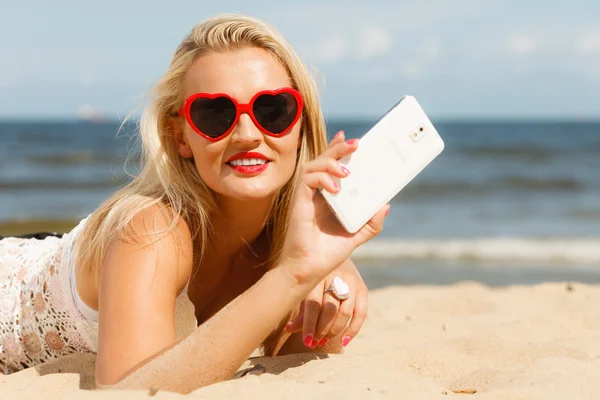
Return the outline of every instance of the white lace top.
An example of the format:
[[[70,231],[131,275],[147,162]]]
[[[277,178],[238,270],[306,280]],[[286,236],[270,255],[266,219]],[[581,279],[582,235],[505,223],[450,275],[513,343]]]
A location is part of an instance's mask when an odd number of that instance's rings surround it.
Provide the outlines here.
[[[76,290],[73,257],[78,235],[87,220],[86,217],[70,232],[61,238],[49,236],[42,240],[35,239],[7,238],[0,240],[0,372],[7,374],[42,363],[50,359],[77,352],[97,353],[97,336],[98,332],[97,311],[87,306],[80,298]],[[193,303],[187,298],[187,285],[176,300],[175,321],[177,340],[191,333],[197,326]]]

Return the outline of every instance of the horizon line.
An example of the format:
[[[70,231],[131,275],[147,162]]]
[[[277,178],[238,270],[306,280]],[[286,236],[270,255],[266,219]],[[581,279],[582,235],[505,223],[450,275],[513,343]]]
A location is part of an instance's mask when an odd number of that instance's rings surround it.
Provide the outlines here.
[[[600,123],[600,115],[596,116],[587,116],[583,115],[579,116],[567,115],[559,116],[519,115],[446,115],[433,116],[429,115],[430,120],[443,123],[450,122],[565,122],[588,123]],[[75,115],[71,116],[33,116],[29,117],[17,116],[0,116],[0,123],[70,123],[74,122],[104,124],[120,124],[124,120],[116,117],[82,118]],[[324,117],[326,123],[337,122],[372,123],[378,120],[381,116],[356,116],[330,115]],[[139,115],[135,118],[131,118],[130,122],[139,122]]]

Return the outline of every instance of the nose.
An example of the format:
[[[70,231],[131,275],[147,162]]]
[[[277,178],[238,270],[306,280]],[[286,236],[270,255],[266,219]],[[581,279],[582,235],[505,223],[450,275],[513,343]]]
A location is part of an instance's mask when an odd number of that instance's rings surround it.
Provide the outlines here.
[[[231,140],[234,142],[241,144],[255,144],[260,142],[263,138],[262,132],[258,128],[248,114],[242,113],[239,118],[236,125],[233,130]]]

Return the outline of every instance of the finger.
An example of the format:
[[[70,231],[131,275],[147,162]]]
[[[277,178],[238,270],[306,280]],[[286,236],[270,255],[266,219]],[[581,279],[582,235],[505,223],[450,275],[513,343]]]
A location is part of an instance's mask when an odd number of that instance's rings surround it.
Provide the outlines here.
[[[368,294],[366,290],[359,290],[359,294],[356,299],[352,313],[352,318],[349,325],[345,330],[342,335],[342,343],[344,347],[356,336],[362,327],[367,317],[368,299]]]
[[[302,333],[303,343],[307,346],[312,348],[316,347],[316,343],[314,340],[314,334],[316,326],[321,310],[321,306],[323,298],[322,294],[324,282],[322,280],[307,296],[304,302]]]
[[[329,329],[326,337],[330,339],[339,335],[348,325],[350,321],[353,316],[353,311],[357,300],[356,293],[351,293],[351,297],[341,303],[336,317]]]
[[[302,330],[303,320],[304,316],[303,312],[300,312],[300,313],[294,320],[289,322],[285,327],[286,331],[290,333],[296,333]],[[303,310],[303,305],[302,308]]]
[[[309,163],[306,164],[303,170],[304,173],[319,172],[326,172],[331,175],[339,178],[343,178],[348,176],[350,172],[347,168],[338,161],[332,158],[328,157],[327,158],[318,158]]]
[[[371,239],[380,233],[383,229],[384,222],[385,218],[388,214],[390,208],[390,204],[388,203],[377,212],[354,236],[354,242],[355,248],[362,244]]]
[[[385,219],[389,212],[391,205],[388,203],[383,207],[367,222],[366,227],[369,228],[377,234],[382,231]]]
[[[322,307],[320,315],[315,329],[314,340],[318,342],[320,346],[326,343],[321,343],[322,339],[325,338],[330,329],[331,326],[337,318],[340,305],[340,301],[333,296],[329,293],[324,293],[323,296]]]
[[[327,148],[328,149],[334,145],[345,140],[345,135],[344,131],[338,131],[330,142],[328,143]]]
[[[342,142],[336,143],[322,153],[319,157],[326,158],[333,158],[337,160],[353,153],[358,147],[358,139],[352,139]]]
[[[316,189],[324,189],[331,193],[337,193],[340,189],[339,184],[335,183],[332,178],[328,173],[324,172],[313,172],[304,175],[303,180],[305,184],[311,188]]]

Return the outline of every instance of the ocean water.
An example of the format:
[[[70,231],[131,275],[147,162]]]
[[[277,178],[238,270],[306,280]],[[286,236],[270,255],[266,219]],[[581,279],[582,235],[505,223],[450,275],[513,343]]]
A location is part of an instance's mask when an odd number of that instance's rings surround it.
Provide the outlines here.
[[[481,263],[579,265],[587,268],[600,265],[600,122],[539,122],[531,121],[499,122],[433,121],[446,144],[445,151],[394,199],[384,232],[369,245],[356,252],[358,262],[395,265],[401,260],[411,263],[435,260],[434,264],[458,262],[463,266],[473,261]],[[118,122],[96,123],[84,121],[59,122],[0,122],[0,236],[3,224],[18,220],[83,218],[128,179],[124,166],[126,155],[138,153],[134,125],[129,125],[117,136]],[[328,132],[332,135],[342,128],[348,137],[361,137],[375,121],[337,121],[328,122]],[[133,162],[127,165],[130,172],[135,172],[137,165]]]

